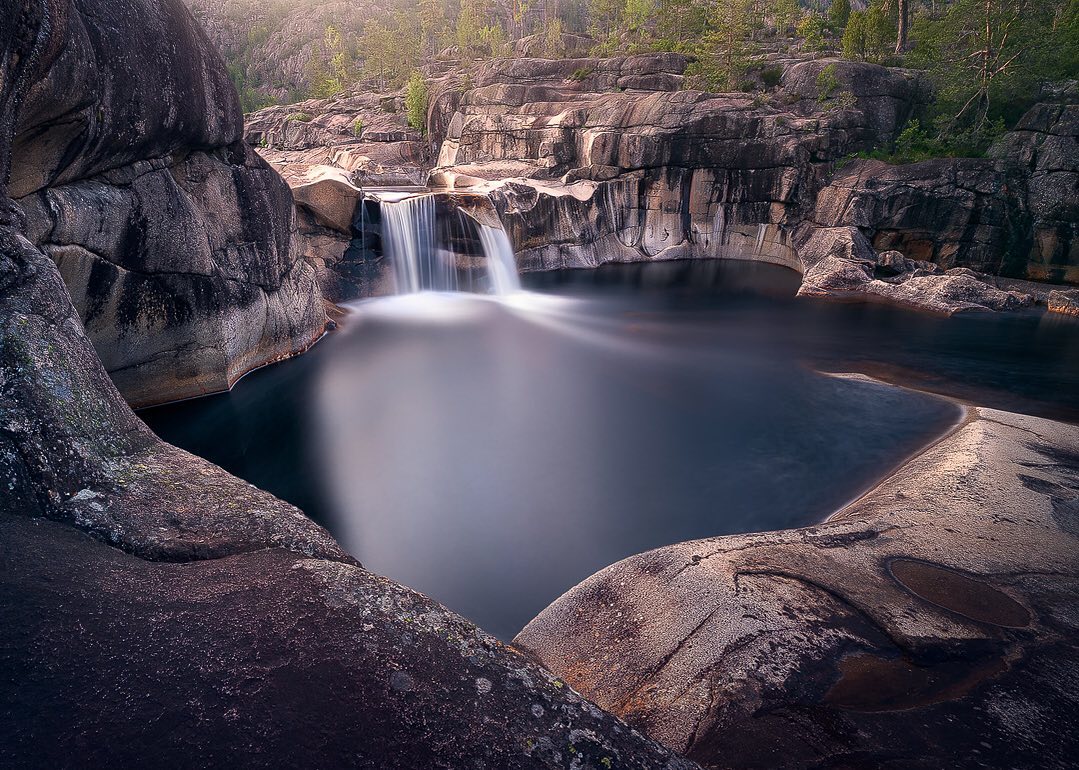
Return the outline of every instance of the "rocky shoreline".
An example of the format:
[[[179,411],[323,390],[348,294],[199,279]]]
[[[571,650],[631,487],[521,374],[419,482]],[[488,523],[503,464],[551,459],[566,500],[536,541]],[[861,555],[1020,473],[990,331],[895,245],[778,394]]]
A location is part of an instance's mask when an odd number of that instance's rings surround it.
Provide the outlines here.
[[[1077,628],[1074,594],[1079,581],[1079,559],[1075,547],[1079,509],[1079,427],[973,407],[959,427],[823,524],[799,530],[683,543],[636,556],[598,573],[553,603],[514,640],[580,691],[673,748],[708,767],[935,766],[947,755],[958,766],[1069,767],[1077,745],[1068,725],[1079,713],[1075,692]]]

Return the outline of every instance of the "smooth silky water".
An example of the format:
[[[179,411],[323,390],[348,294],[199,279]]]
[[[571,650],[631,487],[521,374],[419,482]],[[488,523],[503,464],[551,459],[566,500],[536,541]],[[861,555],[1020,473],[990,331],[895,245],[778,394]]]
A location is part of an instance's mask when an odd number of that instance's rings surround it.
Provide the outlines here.
[[[159,435],[302,507],[369,568],[428,594],[507,640],[565,589],[621,558],[670,543],[722,534],[771,530],[817,522],[854,498],[956,422],[961,411],[946,399],[867,381],[826,375],[814,370],[870,372],[990,406],[1079,421],[1079,322],[1035,312],[937,317],[872,304],[840,304],[794,299],[799,277],[782,268],[757,263],[709,261],[618,266],[526,276],[526,291],[498,297],[421,293],[355,303],[341,329],[303,357],[253,373],[227,394],[142,412]]]

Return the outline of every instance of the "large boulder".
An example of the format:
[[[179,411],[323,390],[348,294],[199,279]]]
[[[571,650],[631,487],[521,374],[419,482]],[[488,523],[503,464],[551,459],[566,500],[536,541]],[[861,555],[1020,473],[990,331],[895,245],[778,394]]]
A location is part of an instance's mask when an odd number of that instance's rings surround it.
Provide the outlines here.
[[[26,235],[58,264],[95,347],[125,396],[134,404],[144,405],[226,389],[250,369],[306,349],[324,330],[325,314],[312,269],[294,251],[292,199],[287,185],[242,141],[243,121],[235,90],[218,56],[179,0],[138,3],[106,3],[93,0],[57,0],[49,3],[9,4],[8,19],[36,13],[37,5],[51,9],[53,24],[41,32],[46,52],[10,121],[14,121],[7,193],[22,209]]]
[[[956,432],[913,460],[865,497],[823,524],[799,530],[710,539],[661,548],[609,567],[567,592],[524,629],[515,641],[586,695],[671,747],[711,768],[848,767],[933,768],[946,761],[959,768],[1072,767],[1079,740],[1072,727],[1079,714],[1079,621],[1074,597],[1079,578],[1079,429],[1050,421],[976,409]]]

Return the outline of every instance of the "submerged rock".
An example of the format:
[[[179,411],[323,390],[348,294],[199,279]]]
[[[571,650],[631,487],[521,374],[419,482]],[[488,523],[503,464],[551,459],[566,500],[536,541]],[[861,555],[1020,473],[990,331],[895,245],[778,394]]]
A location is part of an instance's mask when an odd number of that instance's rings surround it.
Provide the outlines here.
[[[22,208],[26,236],[57,263],[99,355],[126,397],[134,404],[145,405],[227,389],[248,370],[306,349],[323,331],[325,316],[313,270],[292,246],[292,200],[287,185],[242,140],[243,121],[235,91],[222,63],[181,2],[120,4],[90,0],[59,0],[29,4],[9,3],[4,13],[22,35],[34,14],[44,14],[49,23],[38,28],[40,54],[19,98],[5,107],[9,135],[3,138],[10,162],[9,196]]]
[[[799,530],[703,540],[658,549],[609,567],[565,594],[525,628],[515,641],[587,696],[668,745],[709,767],[780,768],[855,766],[937,767],[945,756],[958,766],[1064,768],[1071,765],[1079,744],[1070,726],[1079,716],[1079,622],[1073,595],[1079,584],[1079,507],[1079,428],[980,408],[952,435],[914,459],[862,499],[821,525]]]

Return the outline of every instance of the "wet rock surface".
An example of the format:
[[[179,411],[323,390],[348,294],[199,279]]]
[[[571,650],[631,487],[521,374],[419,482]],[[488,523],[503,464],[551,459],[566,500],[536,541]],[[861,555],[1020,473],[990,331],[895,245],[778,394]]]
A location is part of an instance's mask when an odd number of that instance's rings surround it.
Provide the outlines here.
[[[27,238],[57,262],[98,353],[129,401],[140,406],[226,389],[248,370],[303,350],[323,332],[325,317],[313,271],[292,247],[293,212],[288,187],[242,140],[243,121],[233,86],[216,52],[180,2],[120,4],[78,0],[9,5],[3,12],[23,35],[22,19],[41,13],[48,22],[36,28],[34,70],[22,74],[17,66],[7,77],[25,77],[21,95],[5,104],[4,169],[11,168],[6,193],[19,204]]]
[[[953,434],[913,460],[863,498],[819,526],[799,530],[683,543],[634,557],[594,575],[543,612],[515,640],[579,690],[663,742],[710,767],[934,767],[945,756],[962,767],[1069,767],[1078,746],[1069,725],[1079,716],[1075,591],[1079,583],[1073,504],[1079,492],[1079,429],[1043,420],[979,409]]]
[[[1079,316],[1079,290],[1054,290],[1049,295],[1047,300],[1049,311],[1066,315]]]

